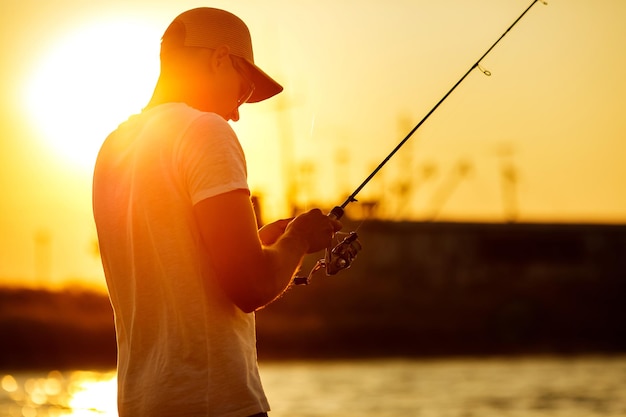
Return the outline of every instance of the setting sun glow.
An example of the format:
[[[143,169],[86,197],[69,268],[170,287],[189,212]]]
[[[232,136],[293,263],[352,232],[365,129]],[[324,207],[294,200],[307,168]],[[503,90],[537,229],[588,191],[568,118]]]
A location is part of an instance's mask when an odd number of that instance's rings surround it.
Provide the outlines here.
[[[61,39],[36,68],[31,78],[25,97],[26,105],[32,120],[49,146],[72,163],[91,169],[100,145],[106,135],[131,114],[138,112],[147,101],[158,71],[158,28],[153,29],[128,21],[107,21],[88,25],[71,32]],[[145,47],[154,44],[154,50]]]

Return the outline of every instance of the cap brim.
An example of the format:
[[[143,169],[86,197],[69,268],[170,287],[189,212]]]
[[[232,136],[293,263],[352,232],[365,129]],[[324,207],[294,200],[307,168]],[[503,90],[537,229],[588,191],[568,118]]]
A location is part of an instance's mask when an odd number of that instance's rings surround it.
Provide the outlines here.
[[[262,101],[272,97],[283,91],[283,87],[276,81],[254,64],[242,57],[242,61],[246,64],[255,86],[254,92],[247,101],[249,103],[254,103]]]

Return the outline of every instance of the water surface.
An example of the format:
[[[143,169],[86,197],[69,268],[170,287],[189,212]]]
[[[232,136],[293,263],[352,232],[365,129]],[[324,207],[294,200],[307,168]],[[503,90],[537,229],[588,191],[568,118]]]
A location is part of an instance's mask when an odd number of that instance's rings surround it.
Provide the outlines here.
[[[553,357],[415,360],[378,360],[303,362],[265,362],[260,364],[263,381],[273,409],[270,417],[532,417],[626,417],[626,356],[588,356],[567,358]],[[21,372],[1,375],[0,416],[16,417],[115,417],[115,372],[109,371]]]

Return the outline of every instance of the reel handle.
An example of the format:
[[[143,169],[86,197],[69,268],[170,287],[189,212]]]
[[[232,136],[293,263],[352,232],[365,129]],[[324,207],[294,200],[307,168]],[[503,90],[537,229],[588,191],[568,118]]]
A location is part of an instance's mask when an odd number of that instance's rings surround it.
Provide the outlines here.
[[[331,267],[332,252],[333,248],[329,247],[325,249],[324,258],[324,265],[326,269],[327,275],[334,275],[337,271],[330,272],[335,269]],[[339,206],[335,206],[330,212],[327,216],[333,219],[338,220],[342,217],[344,213],[344,209]]]

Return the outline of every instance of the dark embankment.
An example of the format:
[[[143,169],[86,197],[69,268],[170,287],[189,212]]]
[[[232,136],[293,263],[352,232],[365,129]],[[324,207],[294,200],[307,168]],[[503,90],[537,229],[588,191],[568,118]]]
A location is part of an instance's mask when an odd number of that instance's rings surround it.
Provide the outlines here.
[[[335,276],[316,275],[310,285],[292,288],[285,296],[257,314],[259,355],[261,359],[291,359],[455,355],[626,353],[626,228],[622,226],[395,224],[371,222],[361,225],[360,234],[364,248],[351,268]],[[0,289],[0,369],[113,367],[115,363],[115,339],[111,307],[105,295],[81,291],[56,292],[21,289]],[[306,273],[316,258],[310,257],[303,268]]]

